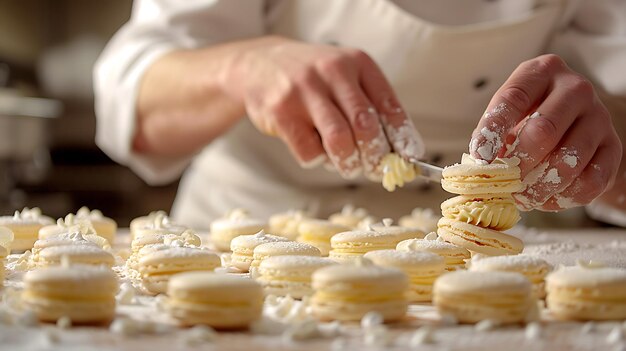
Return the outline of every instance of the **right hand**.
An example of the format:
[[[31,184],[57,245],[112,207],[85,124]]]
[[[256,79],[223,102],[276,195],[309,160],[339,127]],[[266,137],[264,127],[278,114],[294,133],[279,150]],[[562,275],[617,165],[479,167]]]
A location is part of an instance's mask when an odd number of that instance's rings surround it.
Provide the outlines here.
[[[354,178],[362,171],[370,178],[379,178],[381,171],[378,166],[383,156],[393,150],[409,161],[423,157],[424,150],[423,143],[411,120],[403,109],[381,70],[369,56],[360,50],[322,45],[309,44],[276,37],[263,38],[259,44],[236,55],[222,81],[222,86],[227,93],[244,104],[249,118],[261,132],[282,138],[302,167],[312,167],[329,160],[344,178]]]

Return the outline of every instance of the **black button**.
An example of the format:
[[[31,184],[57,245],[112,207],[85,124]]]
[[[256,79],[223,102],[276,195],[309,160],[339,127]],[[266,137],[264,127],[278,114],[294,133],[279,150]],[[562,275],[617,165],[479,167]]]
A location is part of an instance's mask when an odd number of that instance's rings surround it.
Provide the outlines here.
[[[476,90],[480,90],[484,88],[488,85],[489,82],[487,78],[478,78],[474,83],[474,87]]]

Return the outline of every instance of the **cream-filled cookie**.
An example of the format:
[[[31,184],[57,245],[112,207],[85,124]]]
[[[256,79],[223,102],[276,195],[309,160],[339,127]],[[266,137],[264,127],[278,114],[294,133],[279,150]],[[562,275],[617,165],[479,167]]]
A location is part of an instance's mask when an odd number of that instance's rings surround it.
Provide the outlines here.
[[[483,271],[487,272],[496,271],[504,271],[520,273],[525,276],[532,284],[532,291],[535,298],[541,299],[545,297],[545,277],[551,271],[552,267],[548,262],[541,258],[527,255],[511,255],[509,256],[501,256],[487,257],[479,259],[472,259],[469,265],[469,269],[473,271]]]
[[[412,210],[410,215],[403,216],[399,219],[398,224],[403,227],[411,227],[420,229],[423,233],[429,233],[437,230],[437,223],[440,217],[432,209],[428,208],[416,208]]]
[[[15,211],[14,216],[4,216],[0,217],[0,225],[8,228],[14,233],[14,239],[11,244],[11,250],[15,252],[19,252],[31,249],[34,243],[38,238],[38,231],[43,227],[49,225],[54,224],[54,220],[47,216],[42,215],[41,210],[37,208],[30,209],[25,207],[22,211]]]
[[[284,237],[290,240],[296,240],[298,233],[298,228],[301,222],[309,218],[305,212],[300,210],[291,210],[286,212],[274,214],[269,219],[269,231],[274,234],[280,236]]]
[[[284,241],[282,242],[271,242],[262,244],[255,247],[253,251],[253,260],[250,266],[251,271],[259,267],[262,261],[270,257],[290,255],[293,256],[308,256],[321,257],[321,252],[315,246],[303,243],[291,241]]]
[[[462,247],[444,241],[420,239],[411,239],[400,242],[395,248],[400,251],[421,251],[430,252],[441,256],[444,260],[446,267],[444,268],[448,271],[454,271],[460,269],[464,269],[466,264],[466,260],[469,260],[471,256],[469,251]]]
[[[446,218],[441,218],[438,224],[439,228],[437,232],[443,239],[456,245],[464,247],[470,251],[480,253],[491,256],[504,255],[513,255],[518,254],[523,251],[524,246],[523,242],[518,238],[501,232]]]
[[[216,249],[222,251],[226,252],[230,250],[230,242],[236,237],[242,235],[251,235],[257,233],[262,230],[267,231],[269,226],[267,222],[259,219],[251,218],[247,212],[241,209],[237,209],[230,212],[223,218],[218,219],[212,222],[210,226],[211,240]]]
[[[258,269],[259,276],[256,280],[262,284],[266,295],[285,296],[290,296],[294,298],[299,299],[313,294],[313,289],[311,283],[311,275],[318,269],[338,263],[328,258],[309,256],[274,256],[263,260]]]
[[[301,222],[298,229],[299,235],[297,241],[312,245],[318,248],[321,252],[323,256],[328,256],[329,252],[331,249],[331,237],[341,232],[349,231],[351,228],[341,224],[334,223],[329,220],[319,219],[306,219]]]
[[[463,154],[461,163],[446,167],[443,171],[443,178],[441,182],[443,189],[451,193],[464,195],[485,194],[513,193],[521,190],[522,186],[520,178],[519,159],[515,157],[506,159],[497,158],[491,163],[481,162],[467,154]]]
[[[257,233],[252,235],[242,235],[234,238],[231,242],[231,249],[232,253],[230,262],[231,266],[242,272],[248,272],[248,271],[253,260],[254,249],[259,245],[272,242],[283,242],[290,241],[289,239],[279,236],[267,234],[263,231]]]
[[[332,223],[343,225],[347,227],[353,228],[357,228],[360,221],[364,219],[369,215],[367,210],[362,208],[356,208],[352,205],[348,204],[343,207],[341,211],[330,216],[329,219]]]

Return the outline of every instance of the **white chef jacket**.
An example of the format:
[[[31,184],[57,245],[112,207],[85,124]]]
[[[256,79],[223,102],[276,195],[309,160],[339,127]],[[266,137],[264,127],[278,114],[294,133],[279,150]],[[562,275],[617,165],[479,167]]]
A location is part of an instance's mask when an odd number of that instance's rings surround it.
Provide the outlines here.
[[[244,207],[260,218],[290,208],[306,209],[317,215],[326,215],[347,203],[365,207],[380,216],[399,217],[414,207],[436,207],[445,196],[438,187],[417,182],[392,194],[386,193],[380,185],[364,179],[346,180],[322,167],[311,170],[301,169],[281,141],[258,132],[246,118],[194,155],[179,160],[138,154],[131,148],[135,128],[135,105],[141,76],[156,59],[173,50],[198,48],[225,42],[271,34],[280,35],[307,42],[356,47],[366,52],[379,64],[424,138],[427,149],[426,160],[444,165],[457,162],[490,98],[520,62],[547,52],[559,53],[573,67],[611,94],[626,96],[626,0],[337,0],[268,0],[139,0],[134,3],[131,19],[114,36],[97,62],[94,72],[97,124],[97,143],[111,158],[130,167],[150,184],[170,182],[185,172],[173,210],[174,219],[197,228],[207,228],[211,220],[236,207]]]

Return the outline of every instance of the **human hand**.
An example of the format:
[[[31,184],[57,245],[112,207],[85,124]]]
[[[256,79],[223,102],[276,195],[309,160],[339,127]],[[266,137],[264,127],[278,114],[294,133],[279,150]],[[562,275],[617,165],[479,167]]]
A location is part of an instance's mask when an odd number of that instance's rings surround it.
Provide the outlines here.
[[[557,55],[544,55],[522,63],[496,93],[474,131],[470,145],[470,153],[476,158],[491,162],[495,157],[519,156],[521,173],[524,189],[513,195],[523,210],[539,209],[546,211],[556,211],[571,207],[587,204],[600,195],[614,182],[622,154],[622,147],[611,121],[610,115],[595,93],[593,86],[588,80],[572,70]]]
[[[411,120],[403,110],[390,85],[375,62],[364,52],[354,49],[304,43],[276,37],[263,39],[253,47],[239,53],[232,62],[230,72],[223,78],[223,85],[226,92],[243,103],[251,120],[261,132],[281,138],[286,143],[297,160],[304,167],[313,167],[329,160],[344,178],[353,178],[363,171],[369,178],[377,178],[381,176],[378,166],[383,156],[393,150],[407,160],[423,157],[424,147],[422,141]]]

